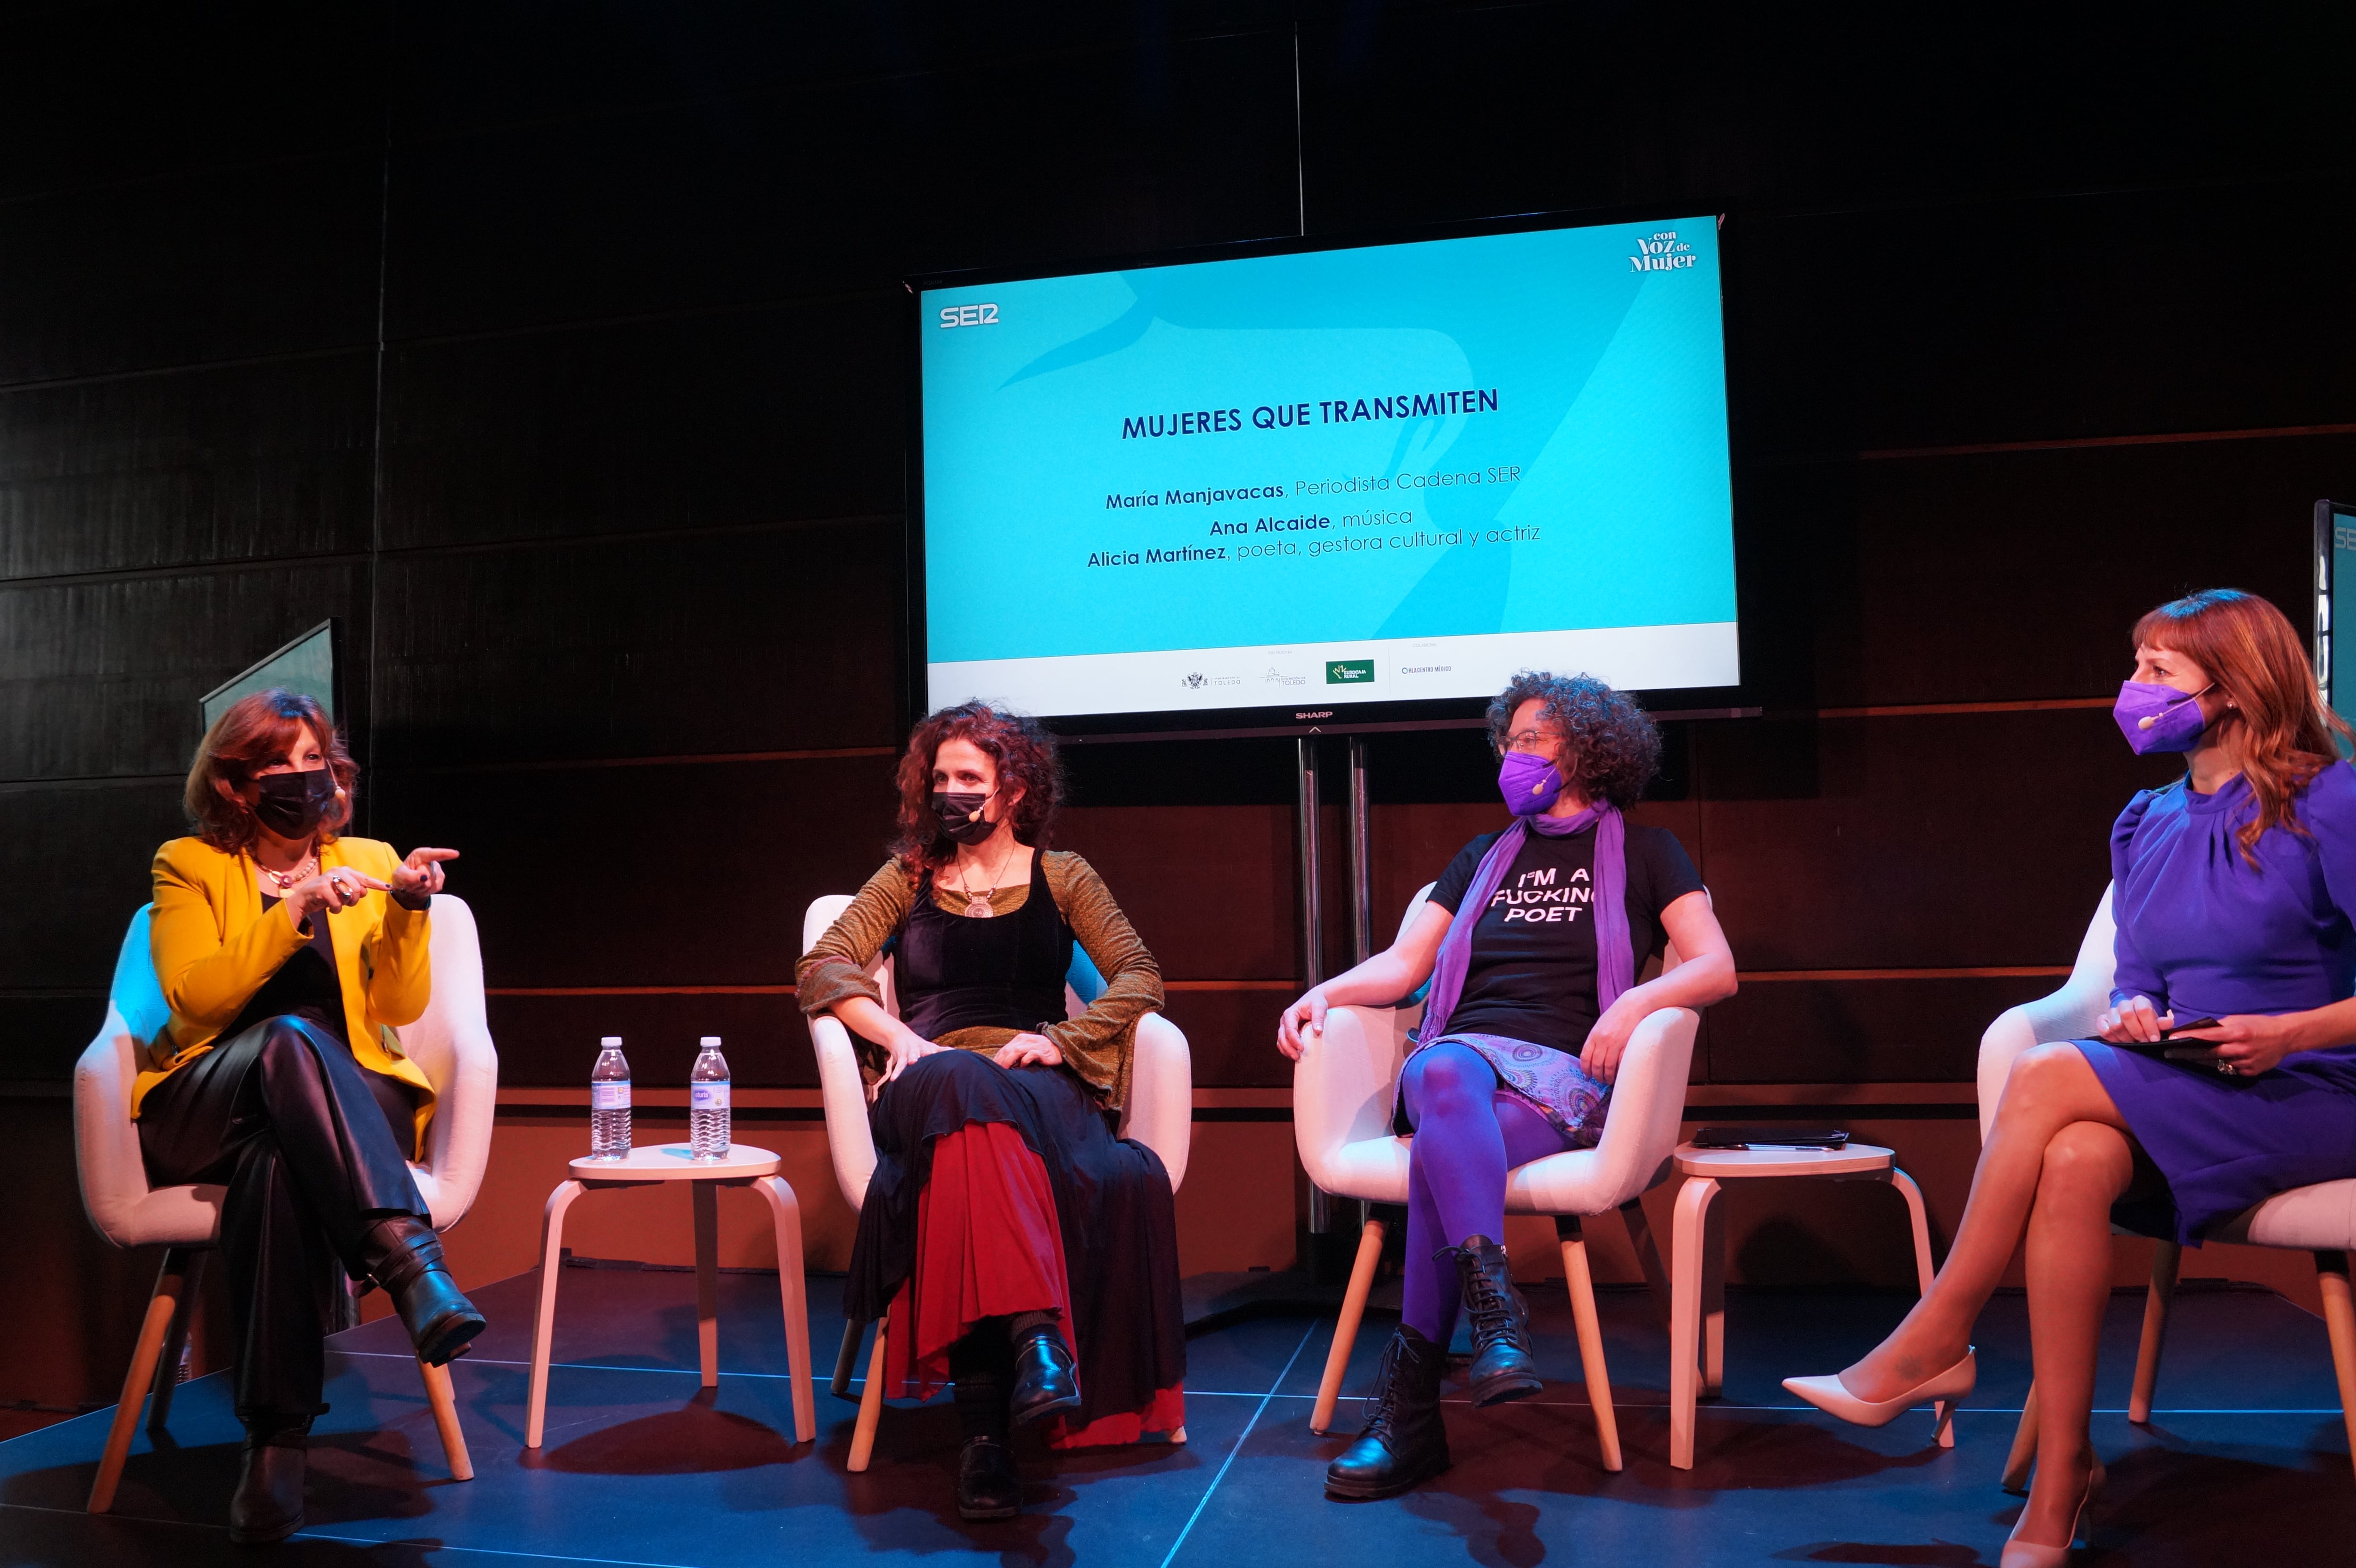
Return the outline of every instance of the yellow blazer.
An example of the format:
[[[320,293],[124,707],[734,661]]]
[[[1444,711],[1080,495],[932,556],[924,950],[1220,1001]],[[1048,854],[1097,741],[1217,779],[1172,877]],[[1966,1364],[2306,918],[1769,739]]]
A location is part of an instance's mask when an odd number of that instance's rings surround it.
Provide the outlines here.
[[[171,1022],[147,1048],[147,1061],[134,1084],[133,1115],[152,1087],[206,1051],[267,979],[307,942],[308,930],[295,927],[282,903],[264,912],[256,869],[249,853],[228,854],[193,837],[163,844],[153,862],[152,955]],[[405,909],[385,893],[372,891],[349,909],[313,917],[327,919],[353,1056],[363,1067],[397,1078],[419,1090],[413,1158],[422,1148],[435,1094],[425,1074],[403,1054],[392,1029],[417,1020],[430,997],[429,914]],[[344,837],[320,851],[321,871],[348,866],[389,883],[400,857],[382,841]]]

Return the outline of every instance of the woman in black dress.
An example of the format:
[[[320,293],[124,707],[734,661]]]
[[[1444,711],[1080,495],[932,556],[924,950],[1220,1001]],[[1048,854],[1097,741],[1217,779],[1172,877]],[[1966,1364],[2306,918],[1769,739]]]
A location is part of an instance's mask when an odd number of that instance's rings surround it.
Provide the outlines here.
[[[853,1323],[888,1317],[886,1389],[922,1397],[952,1381],[964,1431],[957,1504],[966,1519],[1011,1518],[1022,1494],[1007,1444],[1011,1425],[1042,1420],[1056,1448],[1122,1443],[1183,1427],[1184,1346],[1170,1178],[1152,1149],[1113,1134],[1128,1090],[1137,1020],[1162,1005],[1160,971],[1094,871],[1078,855],[1041,848],[1061,787],[1052,741],[1033,721],[974,702],[937,712],[916,726],[899,770],[900,836],[888,860],[798,965],[797,994],[805,1014],[837,1017],[860,1042],[878,1160],[861,1211],[844,1305]],[[1081,1017],[1066,1019],[1064,991],[1076,942],[1108,982]],[[902,1017],[891,1016],[863,970],[888,944],[894,951]]]

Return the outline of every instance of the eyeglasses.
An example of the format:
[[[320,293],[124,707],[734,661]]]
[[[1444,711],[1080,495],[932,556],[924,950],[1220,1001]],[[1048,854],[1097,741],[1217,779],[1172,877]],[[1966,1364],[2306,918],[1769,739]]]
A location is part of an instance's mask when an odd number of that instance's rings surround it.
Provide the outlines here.
[[[1556,745],[1556,738],[1548,732],[1532,729],[1509,734],[1505,739],[1504,752],[1509,752],[1542,753]]]

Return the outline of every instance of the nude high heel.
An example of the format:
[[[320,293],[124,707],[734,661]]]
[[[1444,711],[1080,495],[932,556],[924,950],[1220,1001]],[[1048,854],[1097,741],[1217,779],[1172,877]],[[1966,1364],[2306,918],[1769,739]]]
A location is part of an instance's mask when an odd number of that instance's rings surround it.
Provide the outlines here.
[[[2086,1517],[2105,1475],[2098,1460],[2089,1476],[2086,1488],[2073,1515],[2069,1542],[2057,1546],[2025,1542],[2015,1539],[2027,1513],[2026,1506],[2002,1550],[1999,1568],[2066,1568],[2074,1551],[2083,1542]]]
[[[1976,1348],[1968,1348],[1961,1360],[1890,1400],[1879,1402],[1866,1402],[1850,1393],[1837,1375],[1783,1379],[1783,1388],[1818,1408],[1857,1425],[1882,1427],[1922,1403],[1932,1402],[1940,1405],[1943,1420],[1951,1408],[1976,1387]]]

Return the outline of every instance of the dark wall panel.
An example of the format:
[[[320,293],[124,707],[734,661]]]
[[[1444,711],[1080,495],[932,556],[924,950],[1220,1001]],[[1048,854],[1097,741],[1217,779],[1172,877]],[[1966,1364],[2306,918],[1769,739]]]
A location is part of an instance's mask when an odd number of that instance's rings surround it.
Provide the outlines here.
[[[500,1083],[514,1087],[585,1087],[603,1036],[622,1037],[636,1087],[684,1088],[702,1036],[720,1037],[734,1084],[751,1087],[816,1087],[815,1054],[792,996],[688,993],[657,995],[547,996],[493,995],[487,998],[487,1019],[499,1057]]]
[[[895,514],[902,508],[903,368],[898,333],[905,296],[892,293],[679,320],[397,347],[387,356],[383,539],[389,549],[734,526],[798,518]]]
[[[1289,38],[1294,7],[1264,0],[1185,0],[1147,8],[1107,5],[1096,0],[1059,0],[1015,8],[978,8],[935,0],[890,6],[749,7],[722,0],[610,0],[592,9],[554,0],[510,0],[497,5],[434,0],[402,5],[391,68],[401,88],[400,130],[420,137],[730,94],[754,94],[794,84],[923,73],[1057,57],[1082,71],[1096,70],[1104,49],[1135,43],[1145,57],[1129,67],[1141,91],[1156,86],[1152,47],[1181,45],[1194,37],[1255,29]]]
[[[449,885],[477,912],[487,984],[493,987],[791,985],[806,905],[822,893],[854,892],[883,861],[892,817],[888,756],[703,765],[387,772],[378,777],[370,831],[404,851],[421,843],[458,848]]]
[[[1837,707],[2109,696],[2131,671],[2130,630],[2150,606],[2199,587],[2237,586],[2284,605],[2303,631],[2311,571],[2311,507],[2316,498],[2356,493],[2356,434],[1974,454],[1883,462],[1795,464],[1768,471],[1751,488],[1748,527],[1757,551],[1783,553],[1781,574],[1807,597],[1812,644],[1806,680],[1815,701]]]
[[[107,1001],[103,981],[95,988],[80,991],[47,990],[30,995],[0,990],[0,1083],[53,1083],[70,1080],[79,1056],[95,1036],[106,1014]]]
[[[2175,759],[2135,758],[2103,709],[2080,709],[1858,720],[1755,721],[1707,726],[1697,739],[1704,785],[1699,832],[1715,904],[1742,970],[2067,965],[2108,879],[2107,827],[2135,791],[2181,772]]]
[[[1258,35],[1173,42],[1149,54],[1115,50],[663,104],[624,114],[551,121],[403,144],[396,155],[389,313],[399,337],[715,306],[892,283],[909,271],[1151,250],[1293,230],[1296,215],[1290,38]]]
[[[1709,1083],[1968,1083],[1976,1077],[1979,1038],[2004,1009],[2051,993],[2063,978],[2056,976],[1970,976],[1753,982],[1711,1009],[1694,1078]]]
[[[1278,1018],[1293,996],[1289,987],[1283,989],[1179,990],[1167,996],[1165,1012],[1187,1037],[1194,1083],[1202,1088],[1286,1088],[1292,1083],[1293,1065],[1275,1046]]]
[[[799,526],[669,539],[589,540],[505,549],[392,556],[383,565],[378,757],[385,765],[444,767],[465,763],[841,748],[893,744],[892,581],[902,551],[898,529],[865,522]]]
[[[130,917],[151,898],[150,867],[159,845],[187,831],[179,805],[180,782],[173,781],[0,786],[0,884],[12,891],[0,901],[0,993],[70,991],[80,994],[105,992]],[[103,1013],[100,1007],[77,1025],[85,1042]],[[0,1033],[0,1053],[16,1050],[15,1035]],[[26,1076],[0,1065],[0,1079]]]
[[[383,157],[376,149],[363,149],[167,178],[139,187],[136,200],[109,187],[21,199],[0,208],[9,241],[0,251],[0,385],[348,347],[374,341],[378,314]]]
[[[66,4],[11,6],[0,21],[0,198],[112,184],[373,144],[383,134],[388,4],[312,5],[286,0],[241,6],[234,26],[213,8],[74,0]]]
[[[0,781],[186,773],[201,733],[199,697],[296,635],[331,616],[344,619],[348,648],[366,649],[369,603],[366,563],[349,559],[295,564],[259,563],[171,576],[126,576],[0,587]],[[356,670],[347,688],[346,725],[364,721],[364,684]]]
[[[375,355],[367,351],[0,391],[0,579],[159,568],[360,551],[370,544],[375,427]]]
[[[2345,165],[2356,136],[2334,112],[2336,64],[2356,42],[2346,14],[2318,6],[2140,15],[2127,27],[2106,12],[2042,12],[2028,27],[1991,26],[1986,12],[1897,11],[1858,4],[1791,10],[1533,4],[1494,6],[1343,6],[1309,9],[1301,31],[1308,208],[1313,230],[1463,219],[1502,212],[1631,203],[1846,207],[2012,192],[2207,179]],[[1876,215],[1823,259],[1827,276],[1865,271],[1886,215]]]
[[[2247,184],[2180,186],[2055,198],[2049,195],[1899,208],[1765,215],[1729,229],[1734,261],[1731,316],[1753,395],[1743,401],[1744,432],[1762,453],[1821,452],[2340,422],[2356,420],[2356,385],[2345,368],[2356,354],[2356,300],[2257,235],[2280,235],[2298,255],[2344,255],[2356,242],[2356,187],[2344,175]]]
[[[1055,835],[1056,846],[1079,851],[1098,872],[1169,979],[1288,979],[1297,972],[1296,896],[1290,868],[1295,837],[1293,811],[1268,805],[1078,808],[1066,813]]]

